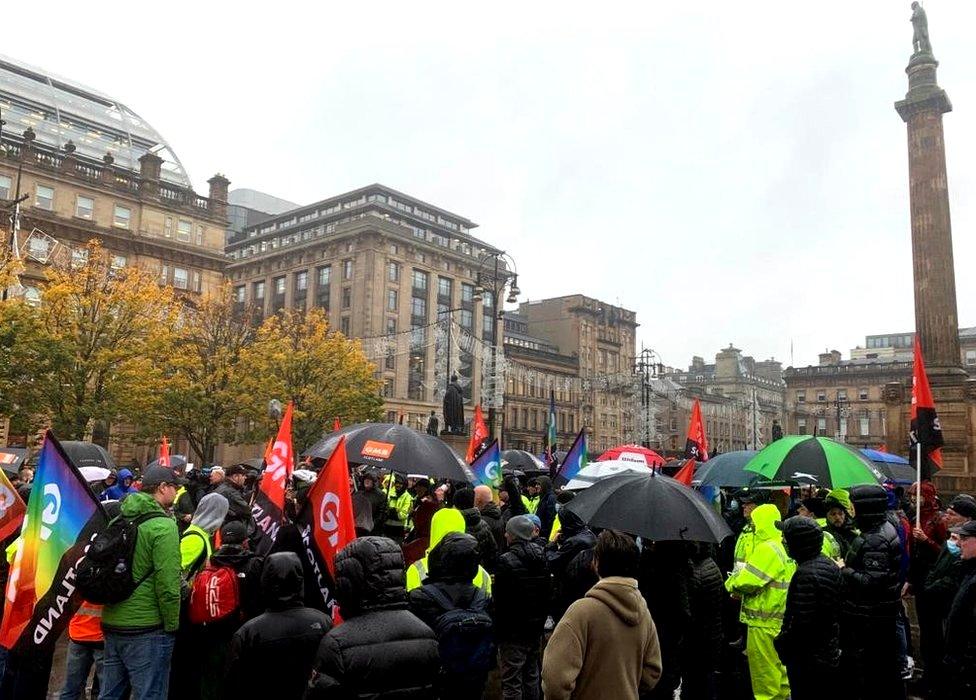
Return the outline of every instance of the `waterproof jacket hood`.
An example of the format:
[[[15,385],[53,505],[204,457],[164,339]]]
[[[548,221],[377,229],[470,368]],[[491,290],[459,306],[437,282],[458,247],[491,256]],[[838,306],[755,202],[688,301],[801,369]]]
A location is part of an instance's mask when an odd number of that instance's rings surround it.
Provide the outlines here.
[[[823,546],[823,531],[816,521],[802,516],[795,516],[786,520],[782,525],[784,543],[791,558],[800,563],[815,558],[821,553]]]
[[[404,585],[404,562],[401,548],[391,540],[381,537],[369,536],[355,539],[342,549],[335,559],[336,585],[336,597],[345,618],[376,610],[393,610],[406,608],[406,593]],[[454,511],[460,519],[460,513]]]
[[[560,511],[559,518],[560,531],[563,538],[568,538],[577,535],[585,529],[586,525],[579,515],[570,510],[564,508]]]
[[[124,468],[119,471],[117,475],[118,479],[117,483],[121,482],[127,479],[131,481],[133,478],[133,473],[128,469]]]
[[[430,532],[430,542],[426,552],[428,554],[436,547],[447,534],[452,532],[459,533],[464,533],[466,529],[466,524],[463,514],[459,510],[452,508],[442,508],[435,513],[431,521]]]
[[[296,554],[292,552],[278,552],[269,555],[265,562],[261,578],[261,589],[266,604],[269,610],[282,610],[290,608],[303,606],[304,584],[301,562]]]
[[[540,493],[539,495],[540,499],[545,496],[553,492],[553,488],[551,480],[548,476],[540,476],[536,478],[536,480],[540,488]]]
[[[757,541],[777,540],[781,538],[779,530],[776,527],[775,523],[781,519],[780,511],[774,504],[764,504],[756,508],[751,514],[751,520],[754,527],[755,537]]]
[[[632,627],[637,625],[641,619],[641,610],[646,608],[646,604],[638,589],[636,579],[612,576],[599,580],[587,593],[585,597],[597,600],[605,605],[625,624]]]
[[[193,515],[191,523],[209,534],[213,535],[223,522],[229,509],[229,502],[224,496],[217,493],[209,493],[200,500]]]
[[[430,553],[428,557],[428,575],[425,583],[441,582],[446,583],[462,583],[469,584],[478,572],[479,562],[479,554],[477,541],[473,536],[462,533],[447,533],[442,540]]]

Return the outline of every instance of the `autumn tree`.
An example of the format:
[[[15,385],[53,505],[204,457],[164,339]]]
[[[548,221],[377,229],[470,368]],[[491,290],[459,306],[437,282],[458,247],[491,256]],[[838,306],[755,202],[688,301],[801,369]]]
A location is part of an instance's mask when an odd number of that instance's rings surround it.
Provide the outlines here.
[[[316,441],[331,424],[332,418],[339,417],[347,424],[382,418],[382,400],[379,395],[379,382],[375,377],[375,366],[365,357],[360,344],[331,329],[323,312],[316,308],[307,312],[286,311],[267,318],[258,329],[256,342],[244,352],[245,365],[248,369],[246,385],[261,411],[272,398],[294,401],[293,437],[296,450],[301,451]],[[272,426],[265,426],[269,435]]]
[[[226,285],[216,293],[203,299],[196,307],[187,309],[175,334],[176,351],[173,355],[154,422],[159,426],[158,432],[184,436],[193,450],[206,465],[213,462],[216,448],[219,444],[237,442],[242,437],[236,427],[238,420],[252,417],[258,409],[248,392],[246,377],[255,371],[242,362],[242,352],[256,340],[258,330],[244,317],[235,313],[231,287]]]
[[[15,389],[14,398],[23,409],[51,422],[58,435],[68,439],[91,439],[95,423],[131,423],[154,412],[163,384],[163,368],[173,350],[174,332],[181,306],[170,289],[159,285],[155,276],[137,267],[113,268],[103,248],[95,240],[88,243],[86,262],[70,268],[50,268],[36,312],[36,324],[16,342],[38,348],[32,380]]]

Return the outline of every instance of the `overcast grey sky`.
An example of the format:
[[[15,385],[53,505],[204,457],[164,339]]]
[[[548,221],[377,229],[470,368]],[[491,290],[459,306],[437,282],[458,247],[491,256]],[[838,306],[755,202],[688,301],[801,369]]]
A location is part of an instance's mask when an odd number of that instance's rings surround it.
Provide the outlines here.
[[[846,352],[869,334],[914,328],[905,127],[892,106],[908,89],[904,70],[912,49],[909,1],[809,2],[500,2],[240,3],[171,1],[165,4],[48,2],[42,17],[19,21],[3,36],[3,53],[85,83],[127,104],[166,136],[202,193],[211,174],[224,171],[236,187],[249,187],[304,204],[378,181],[477,221],[475,234],[514,255],[528,299],[580,292],[638,311],[641,341],[657,350],[667,364],[683,367],[694,353],[709,358],[730,342],[761,359],[773,356],[789,365],[792,342],[797,365],[812,363],[827,346]],[[976,84],[976,8],[959,0],[925,2],[940,79],[955,108],[945,119],[960,324],[976,325],[974,217]]]

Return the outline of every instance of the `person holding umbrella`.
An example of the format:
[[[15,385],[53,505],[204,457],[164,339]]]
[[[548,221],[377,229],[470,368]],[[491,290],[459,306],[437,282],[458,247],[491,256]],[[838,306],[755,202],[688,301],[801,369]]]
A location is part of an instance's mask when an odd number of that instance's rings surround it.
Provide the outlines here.
[[[786,554],[776,522],[781,518],[776,505],[762,504],[750,514],[754,529],[755,546],[740,569],[734,570],[725,583],[726,591],[741,598],[740,620],[747,625],[747,639],[746,650],[753,692],[756,700],[784,700],[790,695],[790,687],[785,668],[774,647],[774,639],[779,634],[784,616],[789,583],[796,569],[796,563]]]

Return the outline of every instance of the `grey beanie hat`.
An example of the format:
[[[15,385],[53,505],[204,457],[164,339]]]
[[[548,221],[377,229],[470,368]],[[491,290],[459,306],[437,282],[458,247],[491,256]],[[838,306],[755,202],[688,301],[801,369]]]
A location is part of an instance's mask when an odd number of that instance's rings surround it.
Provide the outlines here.
[[[535,527],[529,518],[524,515],[520,515],[510,518],[506,525],[506,533],[510,535],[515,539],[523,541],[530,541],[534,538]]]

